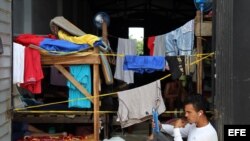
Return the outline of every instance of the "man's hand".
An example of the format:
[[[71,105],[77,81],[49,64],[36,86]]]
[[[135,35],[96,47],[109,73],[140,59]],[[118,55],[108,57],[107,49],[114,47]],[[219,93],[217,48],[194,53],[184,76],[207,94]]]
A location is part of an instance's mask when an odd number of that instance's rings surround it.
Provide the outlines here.
[[[184,119],[179,119],[177,120],[176,120],[174,124],[174,128],[179,128],[184,127],[187,123],[188,122]]]
[[[162,125],[158,119],[159,130],[160,129],[161,131]],[[152,128],[155,128],[155,123],[153,119],[152,120]]]

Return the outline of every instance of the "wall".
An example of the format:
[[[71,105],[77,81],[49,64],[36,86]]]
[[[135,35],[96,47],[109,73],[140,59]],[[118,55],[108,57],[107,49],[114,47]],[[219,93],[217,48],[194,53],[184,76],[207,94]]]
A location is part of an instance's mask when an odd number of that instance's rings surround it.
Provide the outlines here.
[[[250,118],[249,120],[250,114],[249,110],[250,106],[250,71],[250,54],[249,56],[250,50],[250,46],[249,48],[250,42],[249,38],[250,36],[250,29],[249,25],[250,21],[249,14],[250,10],[249,5],[250,5],[250,1],[246,1],[238,0],[239,1],[234,1],[233,24],[233,51],[234,55],[233,60],[233,73],[234,71],[233,80],[234,89],[233,94],[233,99],[235,100],[233,109],[234,111],[234,116],[233,114],[234,120],[232,121],[236,124],[250,124]]]
[[[249,38],[250,36],[250,29],[249,24],[250,20],[248,14],[250,11],[249,7],[250,1],[236,0],[238,1],[230,0],[221,0],[215,2],[216,6],[215,10],[214,36],[213,34],[216,51],[216,73],[215,96],[215,105],[218,112],[217,115],[217,127],[219,135],[219,140],[223,141],[223,128],[225,124],[244,124],[250,124],[250,120],[249,119],[250,115],[249,111],[250,105],[250,80],[249,82],[250,70],[249,64],[250,62],[250,56],[249,54],[250,50],[249,46],[250,42]]]
[[[9,0],[0,0],[0,37],[2,41],[3,48],[3,52],[0,56],[0,108],[0,141],[10,141],[11,139],[11,119],[8,113],[11,108],[11,79],[12,75],[11,71],[12,67],[12,39],[11,22],[11,18],[12,14],[11,9],[11,1]]]
[[[57,16],[62,16],[62,12],[60,9],[62,6],[61,0],[32,0],[32,5],[31,9],[32,17],[31,24],[32,22],[32,32],[36,34],[47,34],[51,33],[49,25],[51,19],[52,19]]]

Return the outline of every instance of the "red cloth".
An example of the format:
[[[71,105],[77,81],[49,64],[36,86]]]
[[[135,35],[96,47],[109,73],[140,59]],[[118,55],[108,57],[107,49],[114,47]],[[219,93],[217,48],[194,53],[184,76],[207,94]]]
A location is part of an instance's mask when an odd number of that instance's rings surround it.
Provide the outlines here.
[[[21,34],[15,38],[15,42],[19,43],[25,46],[25,60],[24,65],[25,63],[24,74],[24,84],[23,82],[20,86],[28,90],[34,94],[40,94],[41,92],[41,81],[43,78],[44,77],[41,65],[40,53],[38,50],[27,47],[29,44],[33,44],[39,46],[41,41],[43,41],[46,36],[41,36],[30,34]]]
[[[153,56],[154,50],[154,46],[155,36],[152,36],[148,38],[148,44],[147,42],[148,46],[148,47],[150,51],[150,56]]]
[[[25,58],[24,79],[24,83],[20,83],[22,84],[20,86],[28,90],[34,94],[40,94],[41,92],[41,81],[43,78],[44,77],[41,65],[40,52],[37,50],[27,47],[25,49]]]
[[[46,36],[41,36],[30,34],[22,34],[20,35],[15,38],[15,42],[19,43],[25,46],[27,46],[31,44],[33,44],[39,46],[41,41],[43,41]]]

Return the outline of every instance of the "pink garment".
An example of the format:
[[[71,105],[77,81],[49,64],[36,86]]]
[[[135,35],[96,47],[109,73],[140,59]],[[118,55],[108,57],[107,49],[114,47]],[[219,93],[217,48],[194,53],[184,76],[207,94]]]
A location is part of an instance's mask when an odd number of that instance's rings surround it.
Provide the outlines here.
[[[148,38],[148,47],[150,51],[150,56],[153,56],[154,50],[154,46],[155,36],[152,36]]]

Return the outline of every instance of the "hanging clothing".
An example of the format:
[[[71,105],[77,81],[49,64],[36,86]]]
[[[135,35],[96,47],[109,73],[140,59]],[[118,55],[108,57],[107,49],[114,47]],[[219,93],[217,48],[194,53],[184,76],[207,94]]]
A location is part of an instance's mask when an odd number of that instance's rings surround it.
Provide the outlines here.
[[[91,72],[90,65],[73,65],[69,67],[71,75],[83,86],[85,87],[88,93],[91,93],[91,88],[92,84],[91,77]],[[68,107],[71,108],[71,107],[84,108],[90,108],[91,106],[91,102],[87,99],[83,99],[86,97],[69,81],[68,80],[67,85],[69,88],[69,103]]]
[[[127,84],[134,83],[134,72],[129,70],[123,70],[124,58],[123,56],[117,56],[116,63],[116,65],[114,77],[115,78],[119,80],[121,80],[127,83]],[[120,38],[119,37],[118,42],[117,54],[130,55],[136,55],[136,40],[134,39],[124,39]]]
[[[165,46],[166,42],[165,44],[165,38],[166,34],[162,34],[164,35],[159,35],[155,37],[155,43],[154,41],[155,45],[154,43],[155,46],[154,47],[153,56],[165,56],[166,51]]]
[[[25,55],[25,46],[22,45],[14,42],[13,45],[13,84],[18,84],[19,86],[19,84],[24,82],[24,63],[25,59],[24,61]]]
[[[151,73],[157,71],[163,71],[165,67],[165,57],[161,56],[140,56],[126,55],[125,57],[123,69],[126,70],[133,70],[134,72],[141,73]]]
[[[178,55],[177,40],[176,30],[174,30],[166,34],[165,39],[166,45],[165,43],[166,52],[166,56],[176,56]]]
[[[179,51],[179,55],[191,55],[192,53],[194,41],[194,20],[191,20],[189,21],[179,28],[177,32],[178,32],[177,46]]]
[[[20,86],[28,90],[34,94],[41,94],[41,80],[44,78],[42,69],[41,64],[40,52],[38,50],[27,47],[28,45],[33,44],[39,46],[41,41],[43,41],[45,37],[51,37],[49,36],[41,36],[30,34],[21,34],[14,39],[16,43],[17,43],[21,44],[25,46],[25,51],[24,49],[25,54],[24,61],[24,82],[20,84]]]
[[[150,56],[153,56],[154,50],[154,48],[155,36],[152,36],[148,38],[148,43],[147,41],[148,48],[150,52]]]
[[[124,128],[132,125],[135,124],[143,122],[151,118],[152,113],[152,109],[157,107],[158,106],[157,110],[160,115],[162,113],[166,110],[164,102],[161,93],[161,85],[159,80],[146,85],[145,85],[141,87],[129,90],[118,92],[118,95],[119,105],[117,114],[121,124],[121,127]]]
[[[165,40],[166,44],[165,45],[166,51],[166,55],[169,56],[186,55],[191,55],[192,53],[194,41],[194,20],[190,20],[182,26],[166,34]]]
[[[167,59],[169,67],[170,69],[171,77],[174,81],[175,80],[180,78],[182,74],[185,74],[185,63],[184,65],[185,59],[184,59],[185,57],[183,56],[166,56],[166,61]]]
[[[24,76],[24,81],[20,86],[28,90],[34,94],[41,94],[41,81],[44,77],[41,65],[40,53],[38,50],[27,47],[25,47],[25,59]]]

